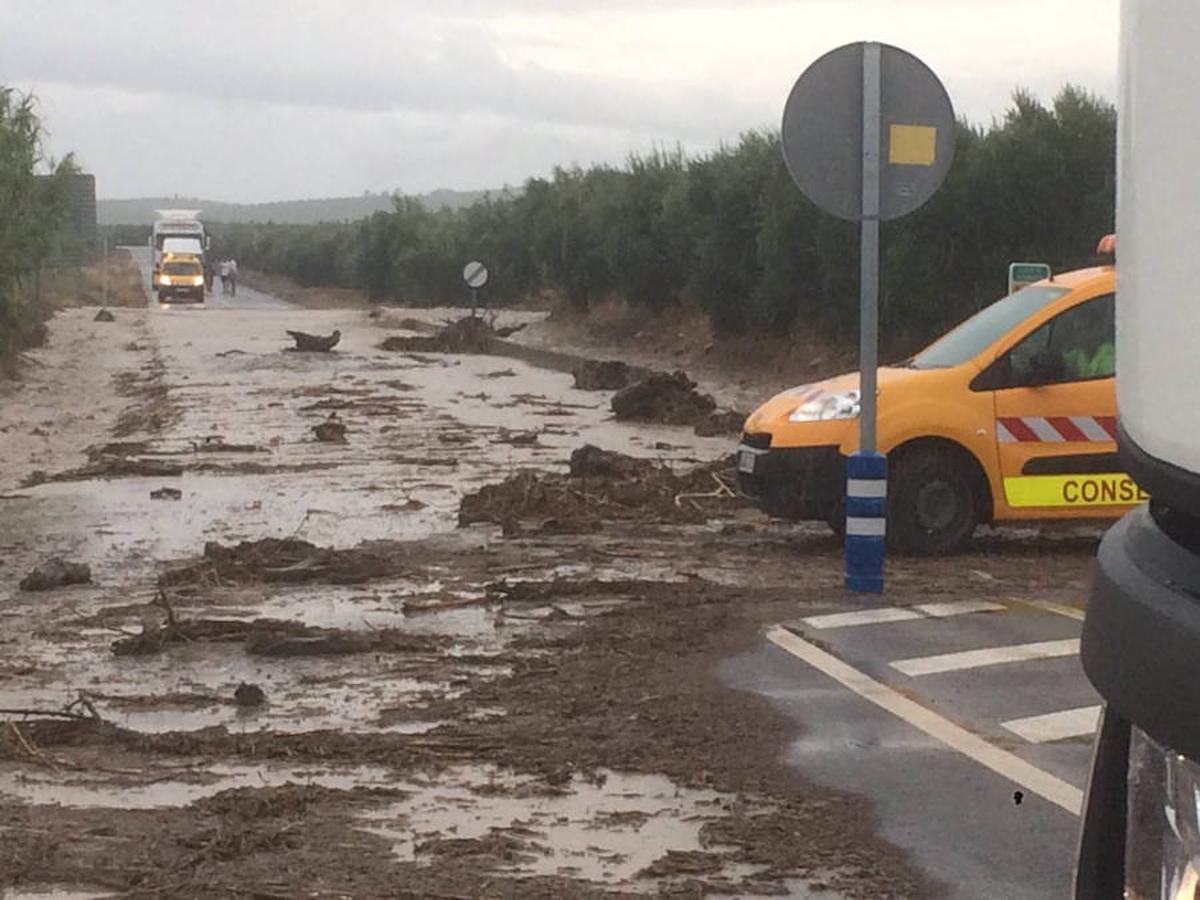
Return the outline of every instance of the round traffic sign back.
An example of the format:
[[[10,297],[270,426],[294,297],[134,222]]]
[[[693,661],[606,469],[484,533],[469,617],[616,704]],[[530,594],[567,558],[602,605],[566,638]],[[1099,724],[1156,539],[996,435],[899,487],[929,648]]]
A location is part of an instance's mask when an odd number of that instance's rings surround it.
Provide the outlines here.
[[[845,220],[863,219],[864,110],[864,61],[867,44],[860,42],[833,49],[811,64],[795,83],[785,106],[782,127],[783,154],[791,175],[802,191],[822,209]],[[879,160],[879,218],[886,220],[905,215],[921,206],[939,187],[952,164],[955,138],[954,112],[948,94],[936,75],[919,58],[894,46],[879,43],[878,106]]]
[[[466,264],[463,270],[463,279],[470,288],[475,289],[481,288],[486,285],[489,275],[487,268],[482,262],[476,261],[471,261]]]

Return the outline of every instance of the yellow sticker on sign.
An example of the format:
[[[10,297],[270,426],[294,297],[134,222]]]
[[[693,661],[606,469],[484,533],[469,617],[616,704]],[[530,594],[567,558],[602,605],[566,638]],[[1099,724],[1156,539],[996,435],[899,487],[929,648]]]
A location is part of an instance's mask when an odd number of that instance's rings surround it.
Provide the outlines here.
[[[1043,507],[1114,506],[1132,505],[1151,499],[1128,475],[1121,473],[1104,474],[1054,475],[1012,477],[1003,479],[1007,504],[1012,507]]]
[[[932,166],[935,160],[937,127],[900,124],[890,124],[889,129],[889,139],[888,162],[892,164],[909,165]]]

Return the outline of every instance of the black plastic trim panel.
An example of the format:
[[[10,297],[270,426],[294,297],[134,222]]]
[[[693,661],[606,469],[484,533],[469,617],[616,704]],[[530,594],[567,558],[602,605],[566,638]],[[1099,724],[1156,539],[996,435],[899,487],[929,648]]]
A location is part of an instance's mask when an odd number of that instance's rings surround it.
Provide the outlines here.
[[[1119,454],[1115,452],[1088,454],[1066,454],[1051,456],[1040,456],[1029,459],[1022,468],[1022,475],[1096,474],[1119,473],[1123,471]]]

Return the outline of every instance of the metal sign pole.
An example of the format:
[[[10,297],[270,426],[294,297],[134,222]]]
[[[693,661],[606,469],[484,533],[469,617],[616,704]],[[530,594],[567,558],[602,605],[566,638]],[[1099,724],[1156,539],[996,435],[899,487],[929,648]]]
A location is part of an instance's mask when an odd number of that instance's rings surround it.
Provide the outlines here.
[[[471,290],[471,316],[473,319],[476,315],[477,303],[477,289],[473,288]]]
[[[860,450],[847,458],[845,569],[845,587],[858,592],[881,593],[883,588],[887,464],[885,457],[876,452],[876,404],[877,392],[881,115],[881,49],[878,43],[868,42],[863,45],[862,78],[862,174],[860,251]]]
[[[863,58],[862,215],[860,253],[860,361],[861,385],[860,451],[866,455],[876,451],[876,387],[878,356],[879,214],[880,177],[880,47],[878,43],[865,43]]]

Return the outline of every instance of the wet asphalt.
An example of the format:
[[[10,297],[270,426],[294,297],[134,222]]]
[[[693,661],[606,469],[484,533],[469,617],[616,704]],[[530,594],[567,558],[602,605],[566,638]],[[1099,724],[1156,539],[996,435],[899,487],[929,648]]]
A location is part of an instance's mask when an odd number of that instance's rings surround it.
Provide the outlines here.
[[[767,642],[725,663],[720,673],[727,684],[766,696],[796,723],[801,736],[789,746],[785,760],[813,781],[871,798],[882,836],[910,853],[914,861],[952,898],[1045,898],[1070,895],[1079,818],[881,708],[781,648]],[[824,629],[809,628],[801,621],[782,624],[853,668],[1082,792],[1092,756],[1090,734],[1034,744],[1005,729],[1000,723],[1098,703],[1075,654],[914,676],[903,675],[891,663],[916,657],[1079,637],[1081,621],[1061,614],[1015,606],[1001,611]]]

